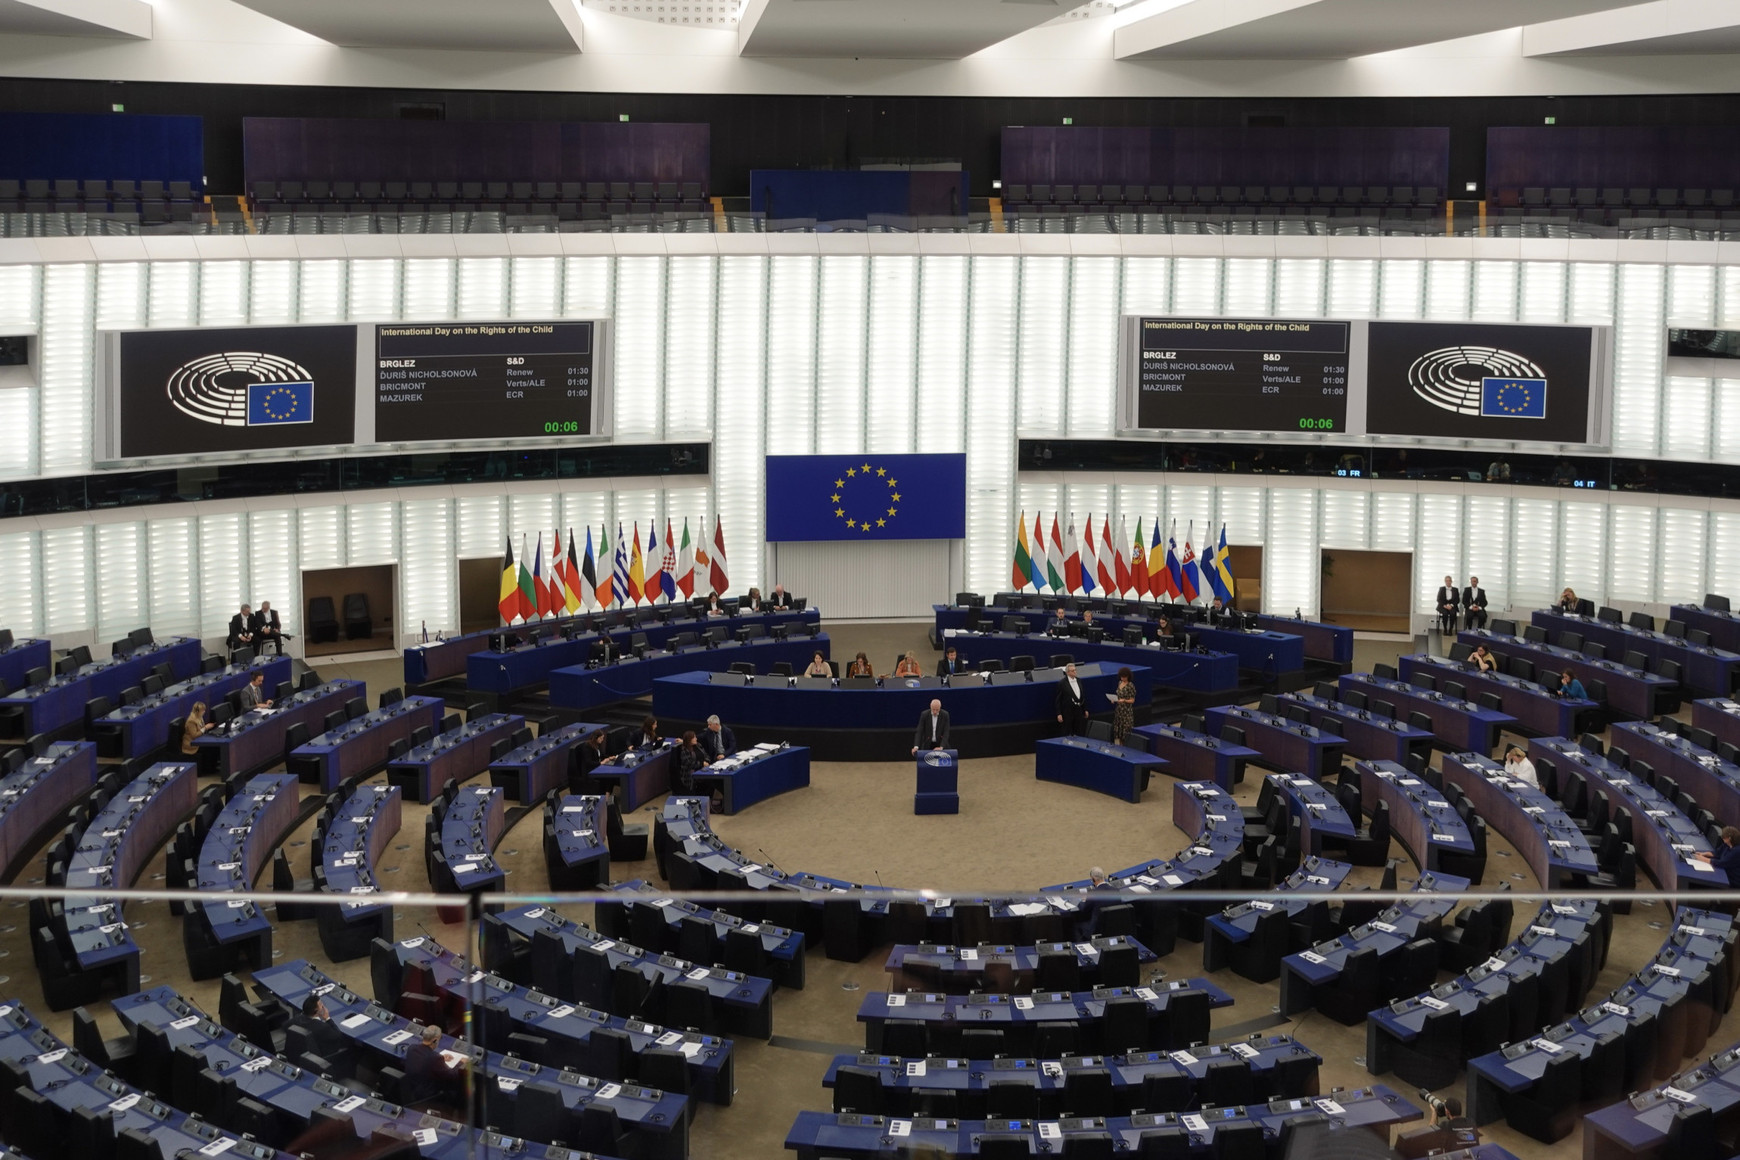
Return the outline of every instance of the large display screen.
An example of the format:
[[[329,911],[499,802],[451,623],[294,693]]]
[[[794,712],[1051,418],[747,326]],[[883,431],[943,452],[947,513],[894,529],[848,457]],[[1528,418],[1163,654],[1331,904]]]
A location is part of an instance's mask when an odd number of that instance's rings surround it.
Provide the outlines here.
[[[593,434],[598,351],[595,322],[514,322],[491,323],[381,324],[375,328],[376,380],[374,441],[385,443],[433,440],[493,439]]]
[[[112,335],[108,422],[99,425],[100,458],[133,458],[230,453],[352,443],[355,439],[356,327],[340,325],[137,331]]]
[[[1595,355],[1590,327],[1464,323],[1370,322],[1367,341],[1367,432],[1375,434],[1583,444],[1590,441],[1590,405]]]
[[[1349,323],[1323,321],[1145,317],[1137,320],[1138,336],[1136,426],[1146,429],[1170,428],[1340,432],[1347,430]]]
[[[965,454],[892,455],[862,454],[852,455],[767,456],[765,463],[767,541],[959,539],[965,536]]]

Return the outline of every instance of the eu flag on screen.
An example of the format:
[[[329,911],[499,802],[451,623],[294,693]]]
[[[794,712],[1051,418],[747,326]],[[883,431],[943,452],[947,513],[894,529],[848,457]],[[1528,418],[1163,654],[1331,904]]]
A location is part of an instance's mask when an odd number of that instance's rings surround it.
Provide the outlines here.
[[[770,456],[766,460],[766,539],[773,541],[964,539],[965,525],[965,454],[895,455],[861,453],[854,455]]]
[[[1543,378],[1487,377],[1482,379],[1481,392],[1481,416],[1488,417],[1525,418],[1545,419],[1546,415],[1546,395],[1547,381]]]
[[[248,427],[285,424],[304,424],[313,422],[314,398],[314,384],[310,381],[250,383],[247,389],[247,423]]]

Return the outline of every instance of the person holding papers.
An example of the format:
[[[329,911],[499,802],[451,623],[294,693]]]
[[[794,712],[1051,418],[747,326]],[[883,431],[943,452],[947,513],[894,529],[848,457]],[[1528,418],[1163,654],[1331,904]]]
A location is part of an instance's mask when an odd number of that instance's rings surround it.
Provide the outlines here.
[[[197,700],[191,708],[185,722],[181,744],[181,753],[185,756],[195,756],[197,751],[194,745],[195,739],[215,729],[216,725],[206,721],[207,704]]]
[[[248,684],[244,686],[240,692],[241,710],[246,712],[256,709],[270,709],[273,702],[264,696],[264,672],[256,671]]]
[[[433,1023],[422,1027],[420,1040],[409,1047],[404,1057],[404,1079],[401,1085],[402,1102],[419,1110],[457,1119],[464,1104],[464,1078],[466,1061],[456,1053],[440,1051],[441,1029]]]
[[[1064,679],[1059,682],[1054,705],[1057,721],[1062,727],[1062,735],[1073,736],[1084,732],[1087,715],[1083,688],[1077,676],[1077,667],[1073,663],[1066,666]]]
[[[916,755],[920,750],[941,750],[949,748],[949,737],[950,721],[949,714],[943,709],[939,699],[932,699],[927,710],[920,715],[915,732],[912,754]]]
[[[1131,670],[1126,666],[1118,671],[1118,684],[1114,695],[1114,707],[1112,729],[1114,743],[1122,745],[1132,729],[1137,692],[1133,683]]]
[[[1740,828],[1725,826],[1720,833],[1720,846],[1713,852],[1694,852],[1693,858],[1710,864],[1717,872],[1725,875],[1728,886],[1740,885],[1740,875],[1735,872],[1740,869]]]

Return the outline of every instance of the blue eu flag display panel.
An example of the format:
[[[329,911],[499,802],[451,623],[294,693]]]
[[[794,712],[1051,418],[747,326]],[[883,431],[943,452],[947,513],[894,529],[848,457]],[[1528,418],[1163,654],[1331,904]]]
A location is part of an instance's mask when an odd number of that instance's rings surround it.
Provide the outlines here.
[[[766,538],[770,541],[900,540],[965,538],[965,454],[899,455],[859,454],[851,455],[770,456],[766,460]]]
[[[248,426],[259,426],[277,424],[304,424],[313,422],[314,386],[312,381],[295,382],[265,382],[248,384]]]
[[[1545,379],[1502,378],[1487,377],[1482,380],[1482,395],[1481,412],[1483,416],[1544,419],[1546,415],[1546,392],[1547,384]]]

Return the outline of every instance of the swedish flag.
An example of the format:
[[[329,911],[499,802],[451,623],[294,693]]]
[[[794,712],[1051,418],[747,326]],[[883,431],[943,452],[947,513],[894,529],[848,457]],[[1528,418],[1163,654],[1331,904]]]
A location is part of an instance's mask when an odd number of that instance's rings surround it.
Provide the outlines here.
[[[314,387],[313,381],[249,383],[247,390],[247,426],[313,423]]]
[[[1546,415],[1546,395],[1547,381],[1542,378],[1488,377],[1482,379],[1481,396],[1481,416],[1488,417],[1528,418],[1544,419]]]

